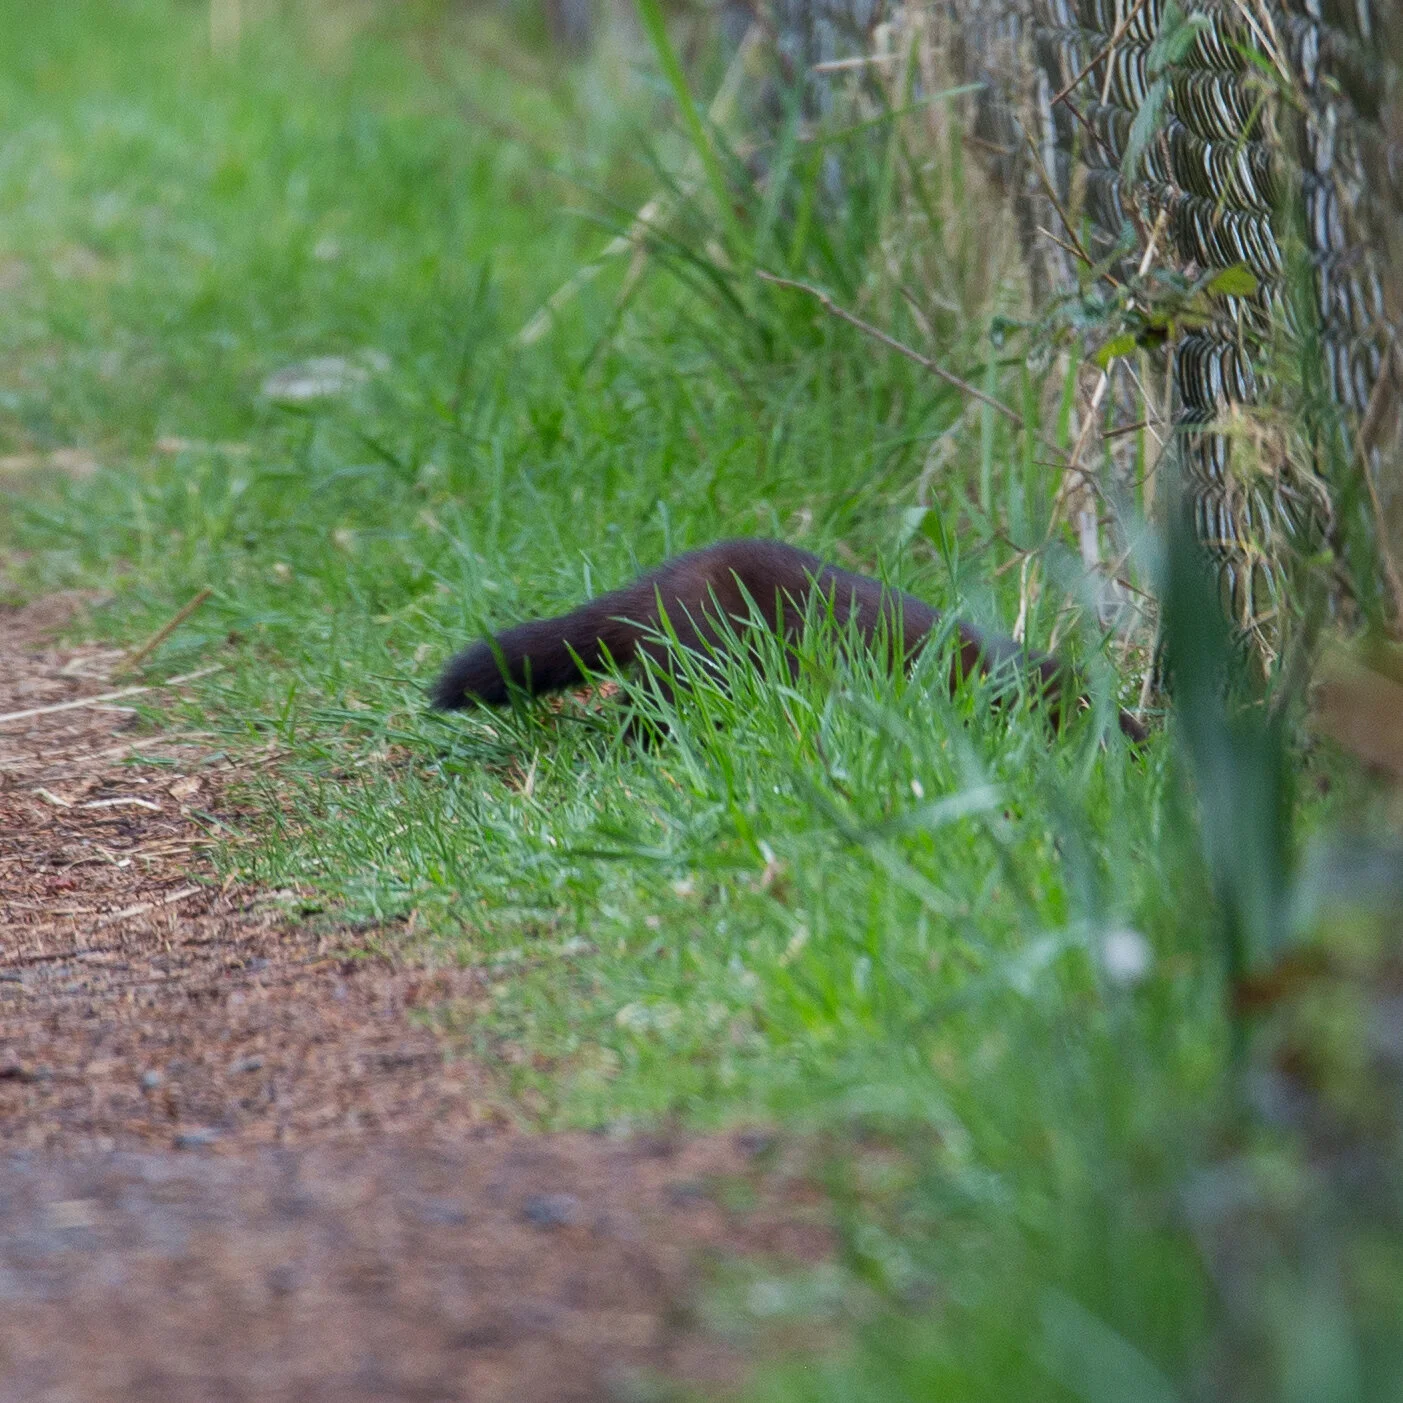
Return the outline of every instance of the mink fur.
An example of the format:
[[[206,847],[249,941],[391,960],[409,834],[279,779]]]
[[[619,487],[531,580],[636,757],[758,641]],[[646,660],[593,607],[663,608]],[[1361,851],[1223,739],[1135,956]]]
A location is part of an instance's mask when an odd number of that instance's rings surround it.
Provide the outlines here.
[[[704,658],[727,643],[757,608],[785,639],[797,636],[814,593],[839,626],[851,625],[868,647],[885,638],[894,652],[899,642],[903,664],[908,666],[941,620],[940,611],[875,579],[831,566],[810,553],[774,540],[738,538],[675,557],[620,589],[600,596],[559,617],[522,623],[468,647],[449,661],[431,691],[432,703],[441,710],[476,704],[505,705],[513,687],[534,696],[564,689],[611,661],[621,667],[648,653],[667,671],[670,644],[661,634],[663,612],[680,645]],[[1056,658],[1022,649],[1014,640],[957,622],[958,644],[952,659],[951,686],[970,673],[1004,673],[1013,669],[1036,675],[1055,724],[1061,722],[1069,679],[1066,667]],[[1143,740],[1144,728],[1127,711],[1120,712],[1120,727],[1132,740]]]

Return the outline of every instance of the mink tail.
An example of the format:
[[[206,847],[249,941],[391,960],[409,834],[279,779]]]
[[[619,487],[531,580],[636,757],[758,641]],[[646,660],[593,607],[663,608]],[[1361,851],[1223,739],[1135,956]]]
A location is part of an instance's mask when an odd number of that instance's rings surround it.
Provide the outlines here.
[[[625,617],[616,617],[618,606],[627,602],[607,594],[561,617],[523,623],[471,645],[450,659],[430,691],[432,706],[445,711],[475,704],[506,705],[513,687],[533,696],[560,690],[584,680],[581,665],[592,671],[605,666],[607,657],[621,667],[635,660],[641,629]]]
[[[470,646],[450,660],[431,691],[432,704],[442,710],[475,704],[504,705],[514,686],[533,696],[560,690],[582,681],[582,667],[594,672],[610,661],[622,668],[647,651],[666,667],[668,651],[658,638],[664,612],[679,644],[697,654],[723,644],[727,627],[748,618],[750,601],[763,608],[779,607],[776,624],[781,632],[792,631],[805,599],[829,570],[816,556],[779,542],[760,540],[726,541],[671,559],[622,588],[599,597],[560,617],[523,623]],[[877,582],[848,576],[859,592],[880,591]],[[918,613],[931,614],[925,606],[912,601]]]

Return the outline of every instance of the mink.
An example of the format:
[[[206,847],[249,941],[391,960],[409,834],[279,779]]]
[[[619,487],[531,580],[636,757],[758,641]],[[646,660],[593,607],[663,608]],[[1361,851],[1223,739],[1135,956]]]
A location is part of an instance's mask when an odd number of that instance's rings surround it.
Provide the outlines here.
[[[756,609],[785,640],[794,640],[814,604],[843,628],[850,626],[866,647],[885,645],[893,665],[909,666],[943,618],[939,610],[874,578],[837,568],[808,552],[772,539],[735,539],[677,556],[622,588],[600,596],[559,617],[524,622],[468,647],[450,660],[430,691],[434,707],[449,710],[475,704],[504,705],[514,688],[533,696],[561,690],[611,663],[622,668],[646,654],[658,664],[661,678],[671,677],[674,654],[662,617],[680,645],[705,663],[743,637]],[[1054,723],[1061,725],[1069,696],[1079,706],[1084,700],[1067,666],[1058,658],[1022,648],[1013,640],[957,620],[950,672],[952,690],[963,677],[978,673],[1004,679],[1017,672],[1034,677]],[[1119,714],[1120,729],[1135,742],[1145,740],[1145,728],[1124,709]]]

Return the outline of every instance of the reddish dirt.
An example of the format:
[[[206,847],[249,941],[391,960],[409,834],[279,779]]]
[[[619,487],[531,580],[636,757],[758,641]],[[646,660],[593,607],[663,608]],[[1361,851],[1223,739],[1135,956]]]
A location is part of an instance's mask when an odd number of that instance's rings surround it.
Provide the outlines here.
[[[344,958],[345,933],[317,934],[291,921],[277,895],[221,888],[204,858],[230,765],[200,737],[133,733],[121,701],[0,722],[0,1122],[8,1145],[73,1152],[205,1142],[221,1149],[399,1129],[451,1135],[499,1121],[481,1077],[465,1064],[447,1068],[435,1036],[409,1022],[411,1010],[450,997],[469,1002],[479,986],[476,972],[397,967],[384,960]],[[111,675],[118,653],[34,649],[35,631],[73,601],[49,600],[0,622],[0,717],[117,691],[124,681]]]
[[[742,1252],[811,1262],[828,1250],[819,1194],[746,1137],[623,1139],[516,1132],[480,1066],[452,1058],[413,1012],[449,1000],[469,1010],[480,986],[477,972],[345,957],[342,944],[364,940],[297,924],[278,895],[219,885],[205,856],[231,764],[197,734],[137,732],[122,701],[41,711],[119,689],[118,655],[93,648],[57,649],[43,642],[82,602],[59,598],[0,616],[0,1403],[107,1400],[567,1400],[638,1396],[638,1380],[652,1375],[718,1383],[736,1376],[741,1356],[697,1321],[698,1260]]]
[[[13,1160],[0,1175],[0,1398],[27,1400],[231,1400],[253,1403],[391,1400],[554,1403],[639,1396],[638,1381],[652,1375],[718,1386],[736,1377],[737,1352],[699,1326],[693,1306],[698,1252],[747,1251],[809,1258],[824,1247],[823,1231],[770,1209],[737,1214],[718,1206],[710,1186],[737,1173],[742,1154],[727,1141],[651,1145],[584,1136],[501,1135],[484,1141],[434,1145],[413,1137],[373,1138],[366,1145],[254,1151],[242,1156],[119,1154],[91,1160]]]

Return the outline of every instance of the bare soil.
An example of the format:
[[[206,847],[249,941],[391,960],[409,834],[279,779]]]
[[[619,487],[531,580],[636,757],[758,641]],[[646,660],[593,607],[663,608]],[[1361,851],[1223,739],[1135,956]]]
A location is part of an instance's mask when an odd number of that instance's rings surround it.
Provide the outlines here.
[[[819,1194],[765,1136],[621,1138],[521,1133],[483,1067],[450,1057],[418,1011],[452,1000],[461,1011],[479,995],[478,973],[346,955],[363,937],[298,924],[280,896],[219,883],[204,853],[221,818],[230,763],[204,735],[138,731],[124,699],[87,703],[138,680],[115,675],[120,654],[46,643],[82,602],[58,597],[0,616],[0,1403],[117,1400],[576,1400],[636,1397],[643,1377],[688,1379],[714,1390],[739,1375],[742,1354],[702,1324],[696,1307],[704,1263],[743,1253],[814,1262],[830,1248]]]

